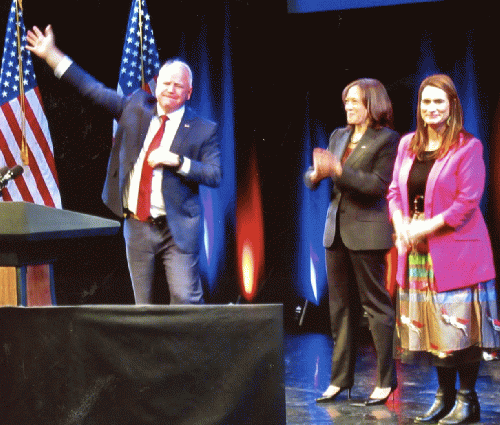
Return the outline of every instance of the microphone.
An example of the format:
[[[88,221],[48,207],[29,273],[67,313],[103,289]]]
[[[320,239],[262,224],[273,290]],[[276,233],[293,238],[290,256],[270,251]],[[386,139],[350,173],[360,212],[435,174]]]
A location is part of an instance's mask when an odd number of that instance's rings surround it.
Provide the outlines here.
[[[0,188],[4,188],[10,180],[14,179],[21,175],[24,171],[23,167],[19,165],[16,165],[3,174],[0,174]],[[0,169],[0,173],[2,173],[3,169],[4,168]]]
[[[0,170],[0,177],[3,177],[9,169],[8,166],[3,166],[5,167],[1,167]]]

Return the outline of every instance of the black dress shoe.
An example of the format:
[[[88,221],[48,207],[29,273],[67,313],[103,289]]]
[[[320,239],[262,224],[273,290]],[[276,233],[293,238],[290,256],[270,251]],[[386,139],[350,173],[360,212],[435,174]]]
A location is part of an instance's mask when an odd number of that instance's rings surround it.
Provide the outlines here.
[[[480,421],[480,405],[475,391],[471,390],[459,390],[457,393],[456,401],[454,406],[450,413],[437,422],[440,425],[450,425],[467,424]]]
[[[337,396],[345,390],[347,390],[348,394],[347,396],[349,400],[350,398],[351,400],[351,387],[342,387],[335,393],[331,395],[327,396],[322,396],[316,399],[316,403],[326,403],[333,402],[337,397]]]
[[[453,407],[455,402],[456,390],[448,391],[438,388],[433,405],[431,407],[424,415],[416,417],[414,422],[419,423],[434,423],[447,415],[451,411]]]
[[[386,403],[390,396],[394,392],[397,387],[398,386],[393,386],[387,396],[383,398],[371,398],[366,399],[363,403],[364,406],[370,406],[381,405]]]

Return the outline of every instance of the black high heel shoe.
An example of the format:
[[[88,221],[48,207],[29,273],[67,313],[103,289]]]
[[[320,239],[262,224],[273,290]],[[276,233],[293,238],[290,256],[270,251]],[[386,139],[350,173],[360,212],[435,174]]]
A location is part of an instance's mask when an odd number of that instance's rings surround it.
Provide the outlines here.
[[[363,403],[364,406],[372,406],[385,404],[386,402],[389,398],[391,394],[393,394],[397,387],[398,386],[393,386],[387,396],[383,398],[371,398],[366,399]]]
[[[322,396],[316,399],[316,403],[326,403],[333,402],[337,397],[337,396],[345,390],[347,390],[347,397],[349,401],[351,398],[351,387],[341,387],[337,392],[331,395],[326,396]]]

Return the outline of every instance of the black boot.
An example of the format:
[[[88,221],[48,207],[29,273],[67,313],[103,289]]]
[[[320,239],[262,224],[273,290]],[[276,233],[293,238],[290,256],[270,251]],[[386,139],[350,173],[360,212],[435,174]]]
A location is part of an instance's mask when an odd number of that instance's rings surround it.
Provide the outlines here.
[[[471,390],[459,390],[457,394],[456,401],[454,406],[450,413],[443,418],[437,423],[440,425],[448,425],[467,424],[480,421],[480,405],[475,391]]]
[[[436,394],[434,403],[428,411],[423,415],[415,418],[415,422],[420,423],[434,423],[445,416],[453,409],[455,402],[456,389],[445,391],[440,387],[439,387]]]

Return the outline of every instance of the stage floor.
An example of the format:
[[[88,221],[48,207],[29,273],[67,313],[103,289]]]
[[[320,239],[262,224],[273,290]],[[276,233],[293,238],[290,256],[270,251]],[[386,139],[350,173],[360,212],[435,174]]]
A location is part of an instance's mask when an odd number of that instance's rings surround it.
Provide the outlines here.
[[[330,375],[330,360],[332,348],[331,338],[326,334],[294,331],[285,333],[284,348],[287,425],[366,424],[412,424],[414,417],[426,411],[433,401],[437,385],[434,367],[425,364],[413,365],[397,363],[399,387],[384,406],[360,407],[351,405],[369,396],[374,381],[375,367],[375,355],[369,343],[364,344],[360,351],[356,367],[356,381],[352,391],[352,399],[348,401],[345,391],[334,403],[317,405],[314,400],[328,387]],[[481,424],[500,424],[500,360],[482,362],[477,386],[477,390],[481,406]]]

